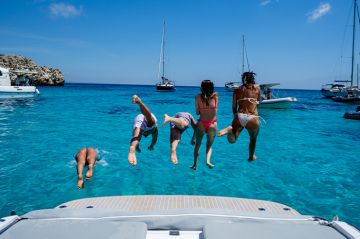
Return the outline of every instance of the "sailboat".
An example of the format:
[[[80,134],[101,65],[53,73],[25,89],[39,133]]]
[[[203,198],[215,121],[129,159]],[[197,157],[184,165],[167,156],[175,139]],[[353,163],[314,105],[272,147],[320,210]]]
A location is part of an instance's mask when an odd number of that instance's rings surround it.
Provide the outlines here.
[[[245,46],[245,39],[243,34],[242,39],[243,46],[242,53],[242,72],[241,76],[245,71],[245,53],[246,55],[246,59],[248,71],[250,71],[249,63],[248,61],[247,54]],[[225,88],[230,91],[233,91],[238,88],[242,85],[242,82],[226,82],[225,84]]]
[[[358,6],[357,4],[357,0],[354,0],[353,17],[353,28],[352,43],[351,74],[350,79],[344,80],[336,80],[334,84],[329,84],[322,86],[321,92],[326,98],[331,98],[335,101],[342,102],[350,102],[359,100],[360,93],[360,89],[358,88],[358,84],[354,86],[354,74],[355,52],[355,43],[356,19]],[[336,84],[340,82],[342,84]]]
[[[165,75],[165,42],[166,24],[164,20],[163,26],[163,30],[161,47],[160,56],[159,66],[159,70],[158,74],[160,82],[157,83],[156,86],[157,91],[172,91],[176,90],[174,82],[169,80]]]

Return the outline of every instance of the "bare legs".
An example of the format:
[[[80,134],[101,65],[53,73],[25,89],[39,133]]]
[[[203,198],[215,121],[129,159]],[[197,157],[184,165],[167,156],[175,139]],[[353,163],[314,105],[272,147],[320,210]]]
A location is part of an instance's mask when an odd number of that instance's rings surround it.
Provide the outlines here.
[[[213,123],[209,128],[207,133],[206,152],[206,164],[211,170],[214,166],[211,162],[212,149],[212,145],[215,138],[217,126],[217,123]],[[198,158],[199,156],[199,152],[203,137],[205,134],[205,129],[202,123],[197,123],[198,127],[197,127],[195,135],[196,135],[196,142],[194,150],[194,162],[192,166],[190,166],[191,169],[196,170]]]
[[[175,139],[177,140],[173,140],[171,143],[171,155],[170,155],[172,163],[176,165],[177,164],[178,164],[177,154],[176,153],[176,149],[180,141],[181,140]]]
[[[135,151],[140,152],[141,152],[141,150],[139,144],[142,134],[142,132],[140,128],[136,127],[133,131],[133,137],[131,141],[128,156],[128,161],[132,166],[136,166],[137,162]],[[136,94],[132,98],[132,103],[134,104],[138,104],[140,108],[141,113],[144,115],[148,126],[151,127],[154,123],[155,125],[155,121],[153,118],[149,109],[141,100]]]
[[[188,126],[188,124],[183,118],[179,118],[171,117],[166,114],[164,114],[164,121],[162,125],[164,127],[168,122],[169,124],[169,122],[173,124],[180,129],[182,129]]]
[[[86,179],[89,180],[90,180],[93,175],[93,167],[94,167],[97,156],[97,153],[95,149],[93,148],[88,148],[87,151],[87,156],[86,158],[88,166],[88,171],[86,173]]]
[[[139,142],[141,138],[141,132],[140,134],[141,129],[137,127],[133,130],[133,137],[130,144],[129,152],[128,157],[128,161],[132,166],[136,166],[137,162],[135,151],[141,152],[140,148],[139,147]]]
[[[169,122],[175,125],[175,127],[171,128],[170,139],[170,152],[171,150],[170,156],[172,163],[176,165],[178,162],[176,151],[176,149],[180,141],[181,135],[181,130],[188,126],[188,124],[183,118],[179,118],[171,117],[166,114],[164,114],[164,121],[162,125],[163,127]]]
[[[198,125],[198,127],[195,134],[196,140],[194,151],[194,161],[192,166],[190,166],[191,169],[196,170],[197,164],[199,153],[200,148],[204,134],[205,133],[198,128],[200,128]]]
[[[256,160],[256,157],[254,153],[255,152],[257,136],[259,132],[259,121],[257,118],[253,118],[247,123],[246,128],[248,131],[250,137],[249,150],[249,155],[248,162]],[[227,135],[229,144],[230,143],[235,143],[237,139],[243,128],[240,124],[238,119],[236,115],[233,121],[231,126],[229,126],[219,131],[218,136],[220,137],[226,135]]]
[[[82,177],[84,167],[86,163],[86,148],[81,148],[77,154],[76,154],[75,158],[77,161],[77,168],[78,182],[77,184],[79,189],[82,189],[84,187],[83,176]]]
[[[142,114],[145,116],[146,120],[148,126],[152,126],[155,122],[153,118],[152,117],[151,112],[148,108],[141,100],[137,95],[134,95],[132,98],[132,103],[134,104],[138,104],[140,108]]]
[[[248,162],[256,160],[256,157],[254,153],[255,152],[257,136],[259,132],[259,123],[258,119],[251,119],[246,126],[247,129],[250,137],[249,150],[249,155]]]
[[[78,152],[75,157],[75,158],[77,162],[77,170],[78,182],[77,184],[79,189],[81,189],[84,187],[83,176],[82,176],[85,165],[88,165],[88,169],[86,173],[86,180],[90,180],[93,175],[93,168],[95,164],[96,160],[98,156],[96,150],[93,148],[83,148],[78,151]]]

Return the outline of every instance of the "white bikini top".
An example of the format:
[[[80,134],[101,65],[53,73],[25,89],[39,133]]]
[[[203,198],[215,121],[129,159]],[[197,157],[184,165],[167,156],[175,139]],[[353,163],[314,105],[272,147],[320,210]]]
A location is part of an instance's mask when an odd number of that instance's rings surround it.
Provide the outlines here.
[[[257,98],[243,98],[241,99],[237,99],[240,100],[246,100],[250,102],[251,103],[255,104],[259,104],[260,102],[255,99]]]

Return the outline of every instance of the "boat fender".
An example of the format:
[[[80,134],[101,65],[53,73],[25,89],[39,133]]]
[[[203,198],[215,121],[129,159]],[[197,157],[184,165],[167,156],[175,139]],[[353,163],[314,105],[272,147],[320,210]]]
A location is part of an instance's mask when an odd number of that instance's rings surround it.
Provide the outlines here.
[[[38,96],[40,93],[38,89],[35,89],[35,92]]]

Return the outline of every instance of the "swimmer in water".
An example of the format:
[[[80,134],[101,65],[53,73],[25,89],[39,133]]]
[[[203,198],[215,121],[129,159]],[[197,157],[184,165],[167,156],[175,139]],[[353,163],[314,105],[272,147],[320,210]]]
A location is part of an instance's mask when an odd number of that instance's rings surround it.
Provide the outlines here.
[[[83,176],[83,170],[86,165],[88,166],[88,169],[85,176],[86,176],[86,180],[90,180],[93,175],[93,169],[95,164],[99,157],[97,150],[94,148],[81,148],[77,153],[75,156],[75,159],[77,162],[78,188],[81,189],[84,187]]]

